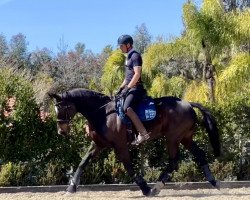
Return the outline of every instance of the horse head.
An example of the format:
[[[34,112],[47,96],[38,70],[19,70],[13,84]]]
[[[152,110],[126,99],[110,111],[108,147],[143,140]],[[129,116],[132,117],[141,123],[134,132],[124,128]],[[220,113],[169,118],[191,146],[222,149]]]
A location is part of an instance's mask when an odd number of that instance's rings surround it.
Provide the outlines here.
[[[63,98],[63,95],[54,93],[48,93],[49,97],[52,99],[54,99],[55,105],[55,109],[57,121],[57,126],[58,134],[66,136],[67,135],[70,133],[70,124],[72,119],[76,113],[76,108],[74,103],[69,101],[67,98]]]

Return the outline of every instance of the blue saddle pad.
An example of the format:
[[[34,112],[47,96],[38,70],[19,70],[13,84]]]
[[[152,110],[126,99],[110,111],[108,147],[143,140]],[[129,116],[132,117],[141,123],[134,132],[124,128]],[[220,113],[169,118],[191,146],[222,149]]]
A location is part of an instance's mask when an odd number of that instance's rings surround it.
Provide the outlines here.
[[[143,121],[149,121],[154,119],[156,115],[156,111],[155,104],[152,98],[148,96],[142,100],[139,104],[135,110],[135,111],[142,122]],[[123,110],[123,106],[124,98],[118,98],[120,99],[116,100],[116,111],[118,115],[124,123],[128,124],[132,122],[131,121],[125,114]]]

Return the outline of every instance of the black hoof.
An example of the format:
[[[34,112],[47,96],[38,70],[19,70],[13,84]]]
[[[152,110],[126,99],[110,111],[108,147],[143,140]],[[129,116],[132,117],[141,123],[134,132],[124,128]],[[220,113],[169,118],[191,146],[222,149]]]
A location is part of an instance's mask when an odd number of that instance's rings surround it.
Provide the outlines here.
[[[210,184],[213,186],[217,189],[220,190],[220,181],[213,180],[208,182],[212,183]]]
[[[147,196],[151,196],[151,188],[150,187],[146,187],[148,188],[143,191],[143,195]]]
[[[76,186],[74,183],[73,185],[69,185],[66,191],[69,193],[75,193],[76,191]]]

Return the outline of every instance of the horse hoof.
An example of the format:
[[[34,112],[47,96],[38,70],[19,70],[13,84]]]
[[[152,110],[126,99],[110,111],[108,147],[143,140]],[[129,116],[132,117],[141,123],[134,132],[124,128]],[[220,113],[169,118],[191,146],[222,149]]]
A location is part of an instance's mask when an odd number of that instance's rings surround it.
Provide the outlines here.
[[[164,183],[160,181],[158,182],[157,182],[151,191],[151,196],[155,196],[159,194],[161,190],[164,186]]]
[[[154,187],[151,191],[150,197],[151,196],[155,196],[159,194],[160,192],[160,190],[158,190],[155,188]]]
[[[67,191],[67,193],[73,194],[71,193],[76,193],[76,185],[75,184],[73,185],[69,185],[69,186],[66,191]]]
[[[213,181],[209,181],[213,186],[214,187],[219,190],[220,190],[220,181],[216,180],[211,180]]]
[[[217,179],[216,184],[214,187],[219,190],[220,190],[220,185],[221,187],[220,180],[219,182]]]
[[[152,189],[149,187],[145,190],[147,191],[143,191],[143,195],[148,197],[152,195],[151,194]]]

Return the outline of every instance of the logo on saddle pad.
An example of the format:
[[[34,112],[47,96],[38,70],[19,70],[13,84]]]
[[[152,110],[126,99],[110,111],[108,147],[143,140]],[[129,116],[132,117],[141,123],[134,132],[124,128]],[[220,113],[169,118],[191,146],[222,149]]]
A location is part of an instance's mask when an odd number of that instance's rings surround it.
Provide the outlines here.
[[[156,111],[155,104],[152,98],[150,97],[146,97],[141,101],[135,110],[135,111],[142,122],[143,121],[149,121],[154,119],[156,115]],[[120,98],[116,100],[116,111],[118,115],[125,124],[131,123],[131,121],[125,114],[123,108],[124,98]]]

